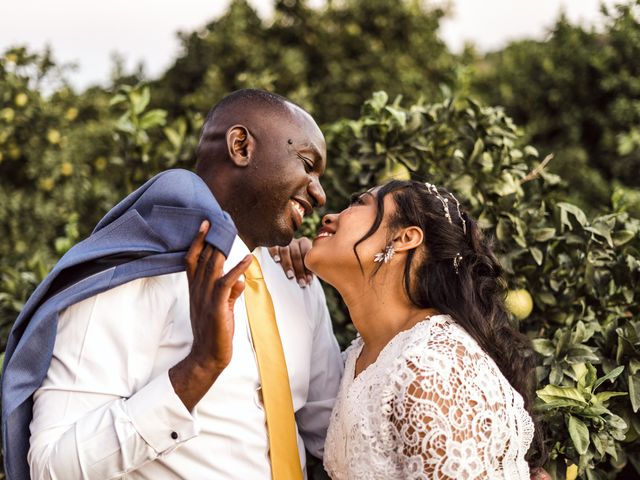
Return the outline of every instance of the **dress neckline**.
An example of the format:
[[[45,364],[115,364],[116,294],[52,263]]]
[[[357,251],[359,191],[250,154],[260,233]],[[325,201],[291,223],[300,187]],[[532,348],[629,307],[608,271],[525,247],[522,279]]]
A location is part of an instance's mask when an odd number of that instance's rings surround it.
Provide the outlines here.
[[[378,355],[376,360],[363,369],[360,373],[356,375],[356,363],[362,351],[364,344],[361,336],[356,337],[360,344],[356,346],[354,354],[352,357],[352,366],[349,373],[351,380],[351,384],[355,383],[358,379],[362,378],[364,374],[381,361],[383,357],[399,339],[404,337],[416,330],[420,326],[429,325],[435,318],[447,316],[444,314],[437,314],[433,315],[430,315],[419,321],[414,325],[408,329],[402,330],[395,335],[382,349]]]

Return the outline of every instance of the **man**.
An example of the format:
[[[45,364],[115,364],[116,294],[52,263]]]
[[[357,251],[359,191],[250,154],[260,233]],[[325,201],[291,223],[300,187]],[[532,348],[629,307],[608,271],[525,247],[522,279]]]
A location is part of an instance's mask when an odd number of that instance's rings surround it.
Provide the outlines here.
[[[323,135],[309,114],[282,97],[255,90],[242,90],[223,99],[208,115],[198,148],[197,178],[183,171],[169,171],[156,177],[113,209],[98,225],[91,237],[69,251],[25,307],[11,334],[3,378],[3,425],[8,479],[35,478],[147,478],[260,479],[273,477],[296,478],[296,474],[276,474],[274,452],[280,438],[273,433],[285,422],[271,420],[266,379],[270,365],[260,360],[266,352],[254,339],[257,325],[240,276],[255,267],[250,251],[257,259],[272,301],[279,337],[266,351],[268,356],[280,346],[286,361],[287,399],[295,413],[293,448],[283,450],[294,455],[298,470],[304,467],[304,446],[320,457],[329,416],[341,374],[341,360],[318,281],[305,289],[298,288],[259,246],[288,245],[306,213],[326,200],[318,179],[325,169],[326,153]],[[31,437],[26,468],[23,434],[19,427],[30,420]],[[219,208],[217,204],[231,216],[239,235]]]

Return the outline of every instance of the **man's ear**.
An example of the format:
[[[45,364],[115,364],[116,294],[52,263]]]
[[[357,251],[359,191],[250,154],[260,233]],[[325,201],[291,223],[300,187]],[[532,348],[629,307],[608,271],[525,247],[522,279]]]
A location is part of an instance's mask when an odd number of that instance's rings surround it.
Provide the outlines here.
[[[255,145],[255,141],[247,128],[242,125],[234,125],[227,130],[226,137],[228,153],[230,158],[235,165],[240,167],[244,167],[248,166],[253,156]]]
[[[410,250],[416,248],[422,244],[424,239],[424,234],[421,228],[415,226],[412,226],[401,229],[393,240],[393,244],[395,252],[401,252]]]

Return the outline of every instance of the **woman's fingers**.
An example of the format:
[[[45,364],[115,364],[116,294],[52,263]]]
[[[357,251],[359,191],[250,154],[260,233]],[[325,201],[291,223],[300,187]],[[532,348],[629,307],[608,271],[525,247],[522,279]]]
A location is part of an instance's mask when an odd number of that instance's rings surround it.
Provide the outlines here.
[[[307,273],[305,269],[303,258],[303,254],[301,250],[301,241],[294,240],[289,246],[290,254],[295,275],[299,285],[304,288],[308,283],[307,278]]]
[[[304,287],[312,282],[312,273],[304,266],[304,258],[311,246],[311,242],[307,237],[302,237],[298,239],[293,239],[289,245],[284,247],[270,247],[269,252],[273,259],[280,264],[286,275],[290,279],[296,279],[300,286]]]
[[[281,260],[279,248],[281,248],[277,246],[272,246],[274,247],[268,247],[268,250],[273,259],[278,264]]]
[[[304,259],[312,246],[312,242],[309,238],[305,237],[301,237],[299,240],[299,246],[303,263],[304,264],[306,279],[308,284],[310,284],[313,278],[313,273],[306,267],[306,263],[304,263]]]
[[[295,274],[291,257],[290,246],[280,247],[279,250],[281,259],[280,264],[286,275],[288,279],[293,279],[295,276]]]

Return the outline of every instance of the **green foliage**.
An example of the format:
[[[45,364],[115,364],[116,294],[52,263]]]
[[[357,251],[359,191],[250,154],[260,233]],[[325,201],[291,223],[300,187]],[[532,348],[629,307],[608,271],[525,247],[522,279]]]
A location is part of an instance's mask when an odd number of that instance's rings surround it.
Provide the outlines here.
[[[301,0],[277,1],[275,18],[267,25],[244,0],[234,0],[225,14],[196,33],[182,34],[183,54],[163,77],[146,84],[138,76],[117,74],[108,88],[92,88],[80,94],[73,92],[48,52],[35,55],[16,47],[0,58],[0,263],[0,349],[4,349],[8,330],[27,298],[55,262],[72,245],[89,234],[98,219],[121,198],[158,171],[174,167],[191,168],[204,113],[227,91],[246,86],[261,87],[289,96],[313,112],[324,125],[329,153],[329,167],[323,180],[328,199],[327,211],[342,210],[349,195],[390,178],[407,176],[444,185],[454,191],[493,238],[511,289],[526,289],[534,299],[534,311],[518,326],[532,338],[538,355],[538,408],[547,423],[551,455],[548,468],[555,479],[565,478],[568,465],[577,465],[580,478],[611,479],[627,463],[640,472],[640,325],[638,298],[640,275],[640,191],[637,187],[640,145],[638,64],[640,37],[634,1],[612,12],[601,34],[559,20],[549,39],[543,42],[517,42],[483,59],[466,51],[461,69],[436,34],[442,11],[425,7],[421,1],[347,0],[328,2],[326,9],[312,10]],[[336,291],[326,290],[339,343],[346,345],[355,333]],[[313,233],[322,211],[304,220],[304,231]],[[547,169],[541,157],[551,152],[556,155]]]
[[[247,86],[259,87],[278,92],[294,100],[309,110],[320,123],[343,117],[352,118],[359,114],[360,104],[376,90],[384,89],[395,95],[403,93],[412,97],[439,94],[438,85],[453,80],[454,59],[436,33],[443,12],[439,9],[426,7],[424,2],[416,0],[389,1],[385,0],[346,0],[329,2],[320,10],[310,9],[304,0],[275,0],[275,16],[272,22],[265,24],[245,0],[233,0],[225,14],[196,32],[181,35],[184,53],[154,86],[157,103],[173,113],[188,110],[206,112],[214,102],[229,92]]]
[[[614,205],[608,214],[590,218],[574,204],[552,200],[561,179],[539,168],[537,149],[523,143],[522,135],[501,109],[486,107],[468,99],[451,99],[435,104],[418,103],[404,108],[398,99],[390,103],[385,92],[378,92],[365,104],[361,118],[337,122],[327,129],[328,148],[332,164],[324,181],[331,210],[343,208],[348,194],[375,186],[378,177],[399,162],[411,171],[414,178],[445,185],[457,193],[494,241],[512,289],[523,288],[531,292],[535,303],[533,314],[519,326],[532,338],[540,359],[538,374],[539,409],[549,426],[550,463],[548,467],[555,478],[564,478],[567,464],[578,464],[580,478],[611,478],[629,461],[638,464],[640,424],[637,414],[640,403],[640,314],[637,304],[640,279],[640,221]],[[335,322],[340,337],[349,337],[347,325]]]
[[[562,16],[554,26],[548,39],[541,41],[525,40],[512,43],[504,49],[477,60],[471,82],[473,91],[490,104],[503,104],[516,122],[526,126],[528,140],[557,154],[551,167],[571,184],[571,198],[587,208],[602,211],[607,207],[612,188],[619,184],[636,188],[628,192],[635,197],[632,204],[634,213],[640,215],[637,189],[640,185],[640,132],[640,62],[640,1],[634,0],[603,11],[605,17],[603,32],[572,24]]]

